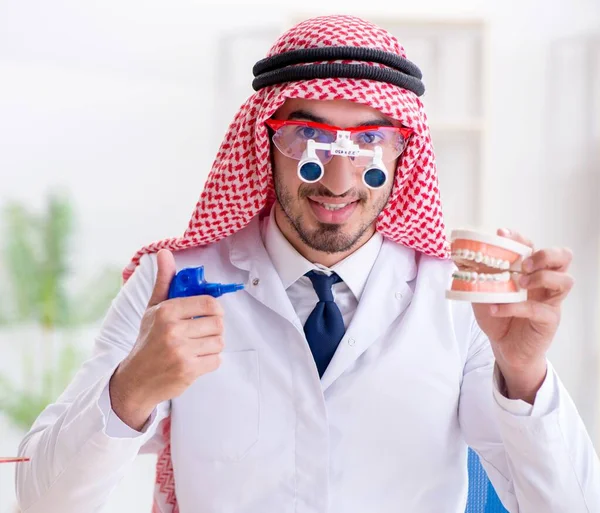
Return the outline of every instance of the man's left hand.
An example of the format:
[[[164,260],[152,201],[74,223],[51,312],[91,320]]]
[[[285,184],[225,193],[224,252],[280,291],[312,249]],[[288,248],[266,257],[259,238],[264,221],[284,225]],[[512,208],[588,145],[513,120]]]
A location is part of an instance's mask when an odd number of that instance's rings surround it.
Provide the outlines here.
[[[550,346],[559,325],[561,314],[561,305],[573,286],[573,279],[567,272],[572,259],[572,252],[567,248],[557,248],[533,250],[533,243],[514,231],[498,230],[498,234],[531,247],[533,251],[532,255],[523,261],[522,274],[519,278],[520,287],[528,290],[528,300],[523,302],[510,304],[473,304],[473,309],[479,326],[488,337],[499,369],[504,379],[507,394],[510,399],[521,399],[533,405],[536,394],[544,380],[547,372],[546,353]]]

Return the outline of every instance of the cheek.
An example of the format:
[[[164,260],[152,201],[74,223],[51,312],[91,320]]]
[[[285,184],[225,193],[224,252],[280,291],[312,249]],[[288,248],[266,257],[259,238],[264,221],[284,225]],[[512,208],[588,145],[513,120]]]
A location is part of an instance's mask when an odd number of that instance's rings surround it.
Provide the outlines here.
[[[397,167],[399,163],[400,159],[398,158],[393,162],[386,166],[388,170],[388,178],[386,183],[382,191],[377,191],[381,201],[385,200],[386,203],[391,194],[396,178],[398,171]]]
[[[392,184],[394,182],[396,175],[397,171],[398,172],[397,168],[399,164],[401,158],[397,158],[397,159],[389,164],[386,164],[389,174],[389,180]]]
[[[297,171],[298,161],[282,155],[279,151],[274,151],[272,157],[274,179],[280,188],[284,188],[289,193],[296,197],[298,189],[303,183],[297,175]]]
[[[381,190],[373,191],[371,193],[371,204],[374,209],[381,210],[383,209],[389,200],[393,186],[393,176],[391,176],[385,186]]]

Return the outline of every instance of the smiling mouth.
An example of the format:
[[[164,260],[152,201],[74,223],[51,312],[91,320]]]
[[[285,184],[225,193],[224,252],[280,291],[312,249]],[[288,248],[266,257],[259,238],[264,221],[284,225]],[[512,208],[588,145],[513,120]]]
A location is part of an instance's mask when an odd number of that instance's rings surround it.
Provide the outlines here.
[[[342,224],[348,221],[356,209],[359,203],[359,200],[349,202],[337,203],[325,201],[319,201],[311,198],[307,198],[309,204],[314,215],[319,222],[327,224]]]
[[[357,201],[344,203],[336,204],[332,203],[320,202],[312,200],[310,200],[324,208],[331,211],[336,211],[344,208],[353,203],[357,203],[355,202]]]

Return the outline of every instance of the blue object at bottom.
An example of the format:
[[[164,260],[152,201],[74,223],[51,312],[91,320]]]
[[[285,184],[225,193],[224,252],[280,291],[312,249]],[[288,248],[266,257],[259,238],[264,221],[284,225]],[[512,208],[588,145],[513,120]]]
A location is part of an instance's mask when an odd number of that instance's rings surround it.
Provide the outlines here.
[[[468,450],[468,471],[469,481],[467,505],[464,513],[510,513],[503,506],[490,481],[483,467],[480,462],[478,455],[471,449]]]

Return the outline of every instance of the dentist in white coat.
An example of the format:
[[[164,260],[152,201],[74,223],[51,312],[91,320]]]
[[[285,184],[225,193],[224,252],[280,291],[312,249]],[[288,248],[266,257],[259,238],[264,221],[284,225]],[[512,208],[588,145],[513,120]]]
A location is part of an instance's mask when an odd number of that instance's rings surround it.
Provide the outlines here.
[[[578,412],[546,356],[559,324],[561,305],[573,285],[568,270],[572,253],[562,248],[536,249],[526,263],[522,284],[529,292],[529,299],[521,304],[476,305],[444,299],[454,265],[448,258],[431,140],[421,99],[421,76],[393,35],[358,18],[334,16],[311,19],[291,29],[274,44],[267,60],[255,66],[255,94],[245,103],[229,129],[185,235],[142,248],[126,272],[127,281],[111,307],[96,340],[95,351],[60,398],[43,412],[21,444],[19,454],[32,459],[18,467],[16,485],[22,513],[98,513],[140,451],[158,452],[154,513],[463,513],[465,508],[467,446],[476,450],[500,498],[511,513],[600,513],[600,463]],[[299,175],[299,160],[307,156],[307,140],[331,143],[342,127],[359,147],[384,146],[383,163],[389,174],[366,175],[370,162],[317,152],[325,173]],[[169,285],[177,270],[203,264],[208,281],[244,283],[246,289],[217,299],[207,296],[167,299]],[[500,235],[531,244],[516,232],[499,231]]]

